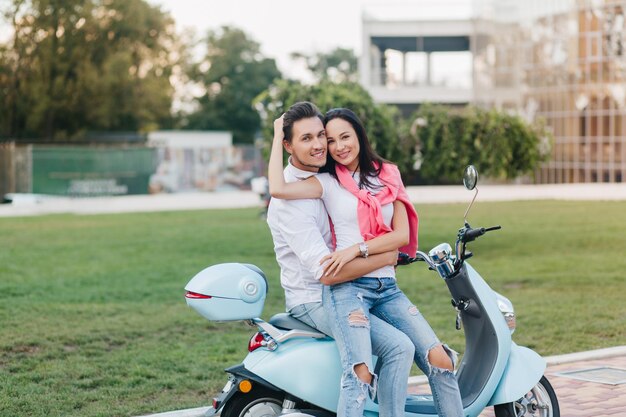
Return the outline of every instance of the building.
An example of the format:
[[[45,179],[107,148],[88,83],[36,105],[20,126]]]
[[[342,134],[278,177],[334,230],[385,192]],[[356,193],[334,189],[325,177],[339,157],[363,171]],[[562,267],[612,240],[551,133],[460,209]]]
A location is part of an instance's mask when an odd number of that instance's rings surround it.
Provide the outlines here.
[[[407,111],[413,111],[418,103],[431,102],[455,105],[464,105],[474,101],[474,87],[472,81],[472,52],[473,38],[478,31],[477,24],[469,14],[468,3],[460,1],[453,2],[443,1],[448,5],[466,6],[451,14],[445,12],[446,8],[397,7],[387,6],[383,8],[369,7],[364,10],[362,25],[362,54],[359,64],[360,82],[371,94],[375,101],[395,105]],[[447,65],[451,60],[458,64],[454,67]],[[436,3],[441,7],[442,3]]]
[[[363,55],[361,59],[361,81],[378,102],[400,105],[407,112],[424,101],[460,105],[471,103],[516,111],[530,120],[543,119],[552,131],[555,139],[550,160],[536,172],[535,181],[542,183],[598,182],[623,182],[626,174],[626,0],[476,0],[469,2],[443,0],[425,15],[426,7],[414,7],[417,17],[401,12],[401,18],[382,17],[367,9],[363,17]],[[436,63],[448,59],[455,64]]]
[[[249,188],[250,179],[259,175],[257,167],[260,157],[260,150],[252,145],[246,146],[232,146],[232,133],[225,131],[192,131],[170,130],[152,132],[148,134],[148,147],[156,149],[156,169],[150,180],[150,192],[211,191],[245,188]]]

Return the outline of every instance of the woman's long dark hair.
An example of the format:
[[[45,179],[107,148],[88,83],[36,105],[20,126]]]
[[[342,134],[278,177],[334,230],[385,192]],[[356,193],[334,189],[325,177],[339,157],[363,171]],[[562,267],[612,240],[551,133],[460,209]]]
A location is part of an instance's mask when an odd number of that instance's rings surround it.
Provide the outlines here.
[[[381,171],[383,162],[387,162],[374,151],[368,139],[364,125],[354,112],[346,108],[336,108],[328,111],[324,117],[324,126],[333,119],[340,118],[350,123],[356,133],[360,148],[358,159],[358,168],[360,172],[359,188],[377,188],[377,185],[371,183],[370,178],[374,177],[378,177]],[[337,180],[336,166],[336,162],[328,152],[326,165],[319,171],[328,172]]]

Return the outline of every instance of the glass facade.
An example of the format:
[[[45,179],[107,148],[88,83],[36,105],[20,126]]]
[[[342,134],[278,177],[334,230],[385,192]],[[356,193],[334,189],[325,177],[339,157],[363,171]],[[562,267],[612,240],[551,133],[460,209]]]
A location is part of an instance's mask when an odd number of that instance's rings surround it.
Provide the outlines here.
[[[554,135],[551,158],[537,170],[534,177],[537,183],[605,182],[624,182],[626,177],[626,0],[465,0],[466,9],[432,1],[433,7],[411,7],[414,11],[446,9],[463,11],[463,15],[421,15],[411,17],[406,13],[397,13],[398,18],[376,18],[370,13],[363,17],[363,51],[360,69],[363,84],[377,101],[412,108],[419,103],[430,102],[461,105],[470,103],[518,112],[531,121],[542,119]]]
[[[542,118],[554,134],[554,140],[551,158],[536,172],[535,181],[541,183],[601,182],[623,182],[626,174],[626,0],[528,0],[523,2],[488,2],[494,7],[488,8],[494,23],[491,35],[475,42],[474,67],[474,84],[477,103],[519,110],[530,120]],[[490,91],[494,92],[482,95],[479,91]],[[499,12],[496,3],[503,7]]]

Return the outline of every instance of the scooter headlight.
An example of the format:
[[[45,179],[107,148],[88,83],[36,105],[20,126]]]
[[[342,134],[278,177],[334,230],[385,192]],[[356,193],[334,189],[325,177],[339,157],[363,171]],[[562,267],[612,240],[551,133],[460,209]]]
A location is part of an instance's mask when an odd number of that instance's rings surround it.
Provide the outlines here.
[[[512,334],[515,330],[516,326],[516,318],[513,305],[509,299],[500,294],[496,293],[498,307],[504,317],[506,323]]]

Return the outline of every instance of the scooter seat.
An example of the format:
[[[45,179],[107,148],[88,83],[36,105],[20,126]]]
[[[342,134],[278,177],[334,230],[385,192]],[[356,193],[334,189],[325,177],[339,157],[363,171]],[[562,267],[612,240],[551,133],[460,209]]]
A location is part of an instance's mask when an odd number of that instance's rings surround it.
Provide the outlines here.
[[[285,330],[300,330],[318,333],[322,333],[320,331],[304,323],[287,313],[280,313],[275,315],[270,318],[269,323],[278,328]]]

